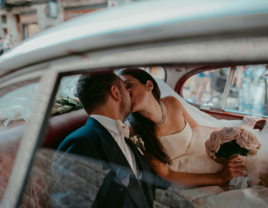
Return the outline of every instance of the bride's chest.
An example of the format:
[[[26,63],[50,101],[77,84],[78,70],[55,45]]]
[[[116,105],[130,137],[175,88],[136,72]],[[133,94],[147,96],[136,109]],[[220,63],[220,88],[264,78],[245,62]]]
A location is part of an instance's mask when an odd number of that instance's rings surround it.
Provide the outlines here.
[[[180,116],[179,116],[175,118],[168,118],[168,120],[162,126],[158,126],[156,129],[157,135],[161,137],[162,136],[175,134],[180,132],[184,129],[186,124],[184,118]]]
[[[159,139],[164,149],[171,159],[173,159],[180,156],[185,154],[188,150],[191,145],[192,141],[192,132],[189,126],[187,125],[181,132],[169,135],[159,137]]]

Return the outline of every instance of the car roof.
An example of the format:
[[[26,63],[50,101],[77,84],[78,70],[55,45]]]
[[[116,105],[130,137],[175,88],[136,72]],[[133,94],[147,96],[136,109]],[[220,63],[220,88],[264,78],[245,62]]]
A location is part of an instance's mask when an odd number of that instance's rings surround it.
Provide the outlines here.
[[[78,17],[46,30],[23,42],[9,52],[0,57],[0,77],[10,72],[18,70],[23,67],[51,59],[77,53],[82,53],[87,51],[129,44],[135,44],[143,42],[155,41],[173,38],[179,38],[206,35],[208,36],[217,34],[242,32],[257,31],[264,28],[267,36],[268,24],[268,0],[259,0],[255,1],[249,0],[231,0],[227,1],[207,0],[194,0],[185,2],[176,0],[162,1],[154,1],[136,2],[115,8],[107,8]]]

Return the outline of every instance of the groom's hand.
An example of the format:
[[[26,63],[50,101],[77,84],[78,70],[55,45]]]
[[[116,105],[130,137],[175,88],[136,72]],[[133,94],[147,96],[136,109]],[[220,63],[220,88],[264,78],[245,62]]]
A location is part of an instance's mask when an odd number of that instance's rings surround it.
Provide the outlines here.
[[[227,185],[230,181],[232,179],[239,176],[247,176],[247,173],[241,171],[247,171],[246,168],[243,157],[239,155],[236,156],[228,160],[221,171],[217,173],[219,180],[220,185]]]

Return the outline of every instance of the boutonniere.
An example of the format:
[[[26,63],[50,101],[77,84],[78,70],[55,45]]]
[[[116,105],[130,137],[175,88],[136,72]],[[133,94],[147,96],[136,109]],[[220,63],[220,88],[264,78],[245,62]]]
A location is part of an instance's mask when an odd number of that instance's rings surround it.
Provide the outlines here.
[[[143,156],[144,154],[142,151],[142,150],[145,151],[145,148],[144,143],[140,135],[136,135],[134,136],[130,136],[130,138],[129,138],[133,143],[138,150]]]

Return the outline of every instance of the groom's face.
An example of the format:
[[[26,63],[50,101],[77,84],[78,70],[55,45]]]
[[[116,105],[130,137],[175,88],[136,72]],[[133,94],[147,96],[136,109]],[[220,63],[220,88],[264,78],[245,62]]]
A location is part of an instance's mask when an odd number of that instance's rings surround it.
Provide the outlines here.
[[[121,113],[125,116],[129,115],[131,112],[131,102],[130,95],[127,89],[126,89],[124,81],[121,79],[120,80],[121,90],[120,88],[121,95],[121,102],[120,107]]]

